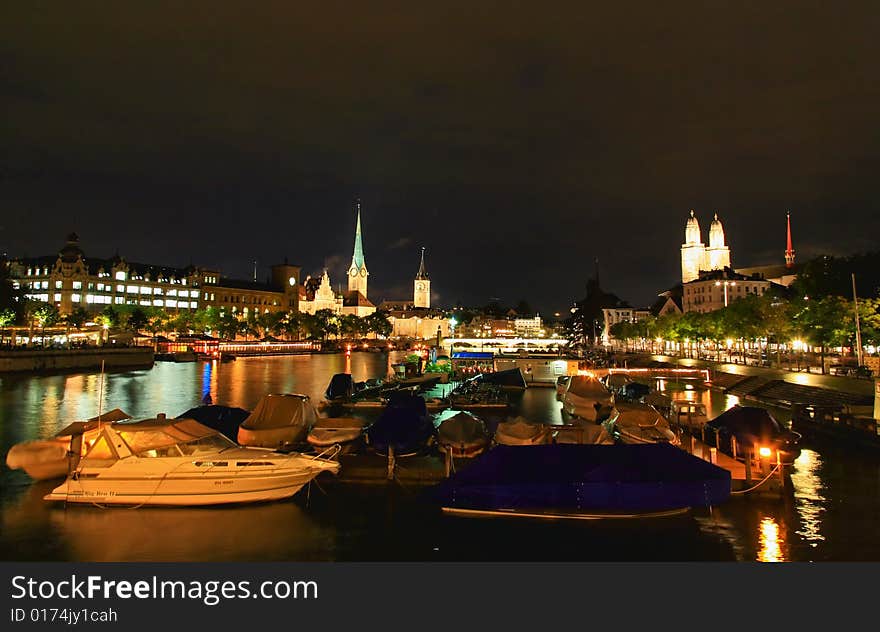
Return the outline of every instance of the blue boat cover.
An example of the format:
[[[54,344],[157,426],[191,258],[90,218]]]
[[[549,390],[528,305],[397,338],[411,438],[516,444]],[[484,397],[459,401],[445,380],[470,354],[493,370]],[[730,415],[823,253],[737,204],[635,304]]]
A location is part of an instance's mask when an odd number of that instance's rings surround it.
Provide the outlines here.
[[[351,398],[354,392],[354,383],[351,374],[343,373],[333,375],[325,393],[326,399],[331,400],[347,399]]]
[[[188,418],[193,419],[204,425],[217,431],[236,442],[240,424],[250,415],[249,411],[240,408],[217,405],[207,405],[194,408],[178,415],[178,419]]]
[[[718,505],[728,499],[731,489],[731,473],[668,444],[599,445],[552,444],[531,446],[495,446],[467,468],[458,472],[435,488],[435,498],[445,507],[474,510],[592,512],[657,512],[689,507]]]
[[[724,437],[735,436],[739,443],[745,445],[754,445],[762,441],[769,441],[783,434],[783,429],[778,422],[768,410],[759,407],[735,405],[714,419],[706,423],[706,427]]]
[[[434,435],[435,431],[433,423],[427,414],[426,404],[423,397],[400,391],[391,394],[388,404],[379,417],[368,429],[366,433],[367,440],[372,449],[382,455],[387,455],[389,446],[393,446],[395,454],[400,455],[412,454],[423,450]]]

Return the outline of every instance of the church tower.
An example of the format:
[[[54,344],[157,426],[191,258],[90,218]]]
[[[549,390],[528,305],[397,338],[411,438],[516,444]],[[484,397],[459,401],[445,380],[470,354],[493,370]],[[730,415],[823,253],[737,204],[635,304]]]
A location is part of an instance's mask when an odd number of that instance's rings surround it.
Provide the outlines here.
[[[795,254],[793,247],[790,222],[790,213],[787,213],[787,247],[785,253],[786,268],[791,268],[794,266]]]
[[[414,307],[419,308],[430,308],[430,281],[426,272],[424,259],[425,247],[421,248],[421,261],[419,269],[414,281]]]
[[[692,209],[686,225],[686,235],[685,242],[681,248],[681,258],[682,282],[685,283],[698,278],[701,269],[705,269],[706,249],[701,239],[699,223],[694,214]]]
[[[707,265],[706,269],[713,270],[720,270],[726,267],[730,267],[730,251],[728,246],[726,246],[724,232],[722,224],[715,212],[714,219],[710,225],[709,240],[709,246],[707,250]]]
[[[369,274],[366,267],[363,251],[362,240],[360,210],[360,200],[357,200],[357,219],[356,230],[352,263],[348,272],[348,291],[359,291],[366,299],[367,295],[367,279]]]

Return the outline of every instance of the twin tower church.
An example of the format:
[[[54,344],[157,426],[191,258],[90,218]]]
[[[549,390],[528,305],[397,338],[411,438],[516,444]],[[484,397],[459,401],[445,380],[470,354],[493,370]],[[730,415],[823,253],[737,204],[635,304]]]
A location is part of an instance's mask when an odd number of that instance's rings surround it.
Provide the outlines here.
[[[320,279],[307,278],[305,282],[306,294],[305,300],[300,300],[300,311],[313,313],[321,309],[330,309],[338,313],[365,316],[376,311],[376,306],[368,299],[368,283],[370,274],[365,261],[361,223],[361,208],[359,200],[357,206],[357,216],[352,260],[347,272],[347,291],[335,292],[332,288],[329,275],[326,269]],[[422,247],[420,264],[413,283],[413,301],[394,301],[382,303],[381,307],[386,310],[431,309],[431,285],[425,267],[425,249]]]

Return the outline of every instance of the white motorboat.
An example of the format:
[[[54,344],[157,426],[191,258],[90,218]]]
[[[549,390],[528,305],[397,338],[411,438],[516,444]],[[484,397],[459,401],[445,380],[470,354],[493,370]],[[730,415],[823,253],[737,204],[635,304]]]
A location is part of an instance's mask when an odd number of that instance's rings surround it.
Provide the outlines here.
[[[567,413],[591,421],[599,422],[607,416],[614,401],[613,395],[596,377],[588,375],[575,375],[569,381],[563,399],[563,410]]]
[[[46,480],[65,477],[76,468],[80,456],[78,444],[73,443],[88,429],[97,427],[99,416],[102,422],[112,422],[128,419],[132,417],[118,408],[86,421],[74,422],[50,438],[19,443],[12,446],[6,455],[6,464],[11,469],[22,469],[33,480]]]
[[[253,411],[240,425],[237,438],[240,445],[254,447],[283,448],[305,441],[309,431],[318,419],[317,413],[308,396],[300,394],[266,394]]]
[[[667,420],[655,409],[650,405],[639,403],[617,403],[612,414],[607,421],[602,423],[616,436],[624,443],[669,443],[675,445],[680,444],[677,436],[670,428]]]
[[[277,500],[290,497],[322,472],[338,473],[340,465],[334,460],[295,453],[284,454],[267,449],[241,447],[220,433],[191,419],[168,419],[160,415],[154,419],[132,422],[103,423],[84,431],[82,437],[82,456],[77,467],[65,481],[46,496],[45,500],[104,505],[156,505],[177,506],[210,505]]]
[[[551,426],[554,431],[554,443],[560,444],[599,445],[614,445],[614,439],[603,425],[578,419],[568,424]]]

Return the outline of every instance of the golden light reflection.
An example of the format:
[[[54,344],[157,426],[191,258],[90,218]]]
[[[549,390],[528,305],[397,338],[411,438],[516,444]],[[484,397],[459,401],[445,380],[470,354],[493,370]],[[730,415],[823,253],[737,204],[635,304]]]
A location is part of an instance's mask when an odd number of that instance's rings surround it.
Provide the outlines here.
[[[793,485],[797,511],[800,518],[800,526],[796,533],[813,547],[826,539],[821,533],[821,517],[825,509],[826,499],[822,493],[823,487],[819,473],[822,463],[821,456],[812,450],[804,449],[795,461],[790,477]]]
[[[782,543],[779,526],[773,518],[765,517],[760,522],[759,545],[757,560],[761,562],[781,562],[785,560],[782,554]]]

